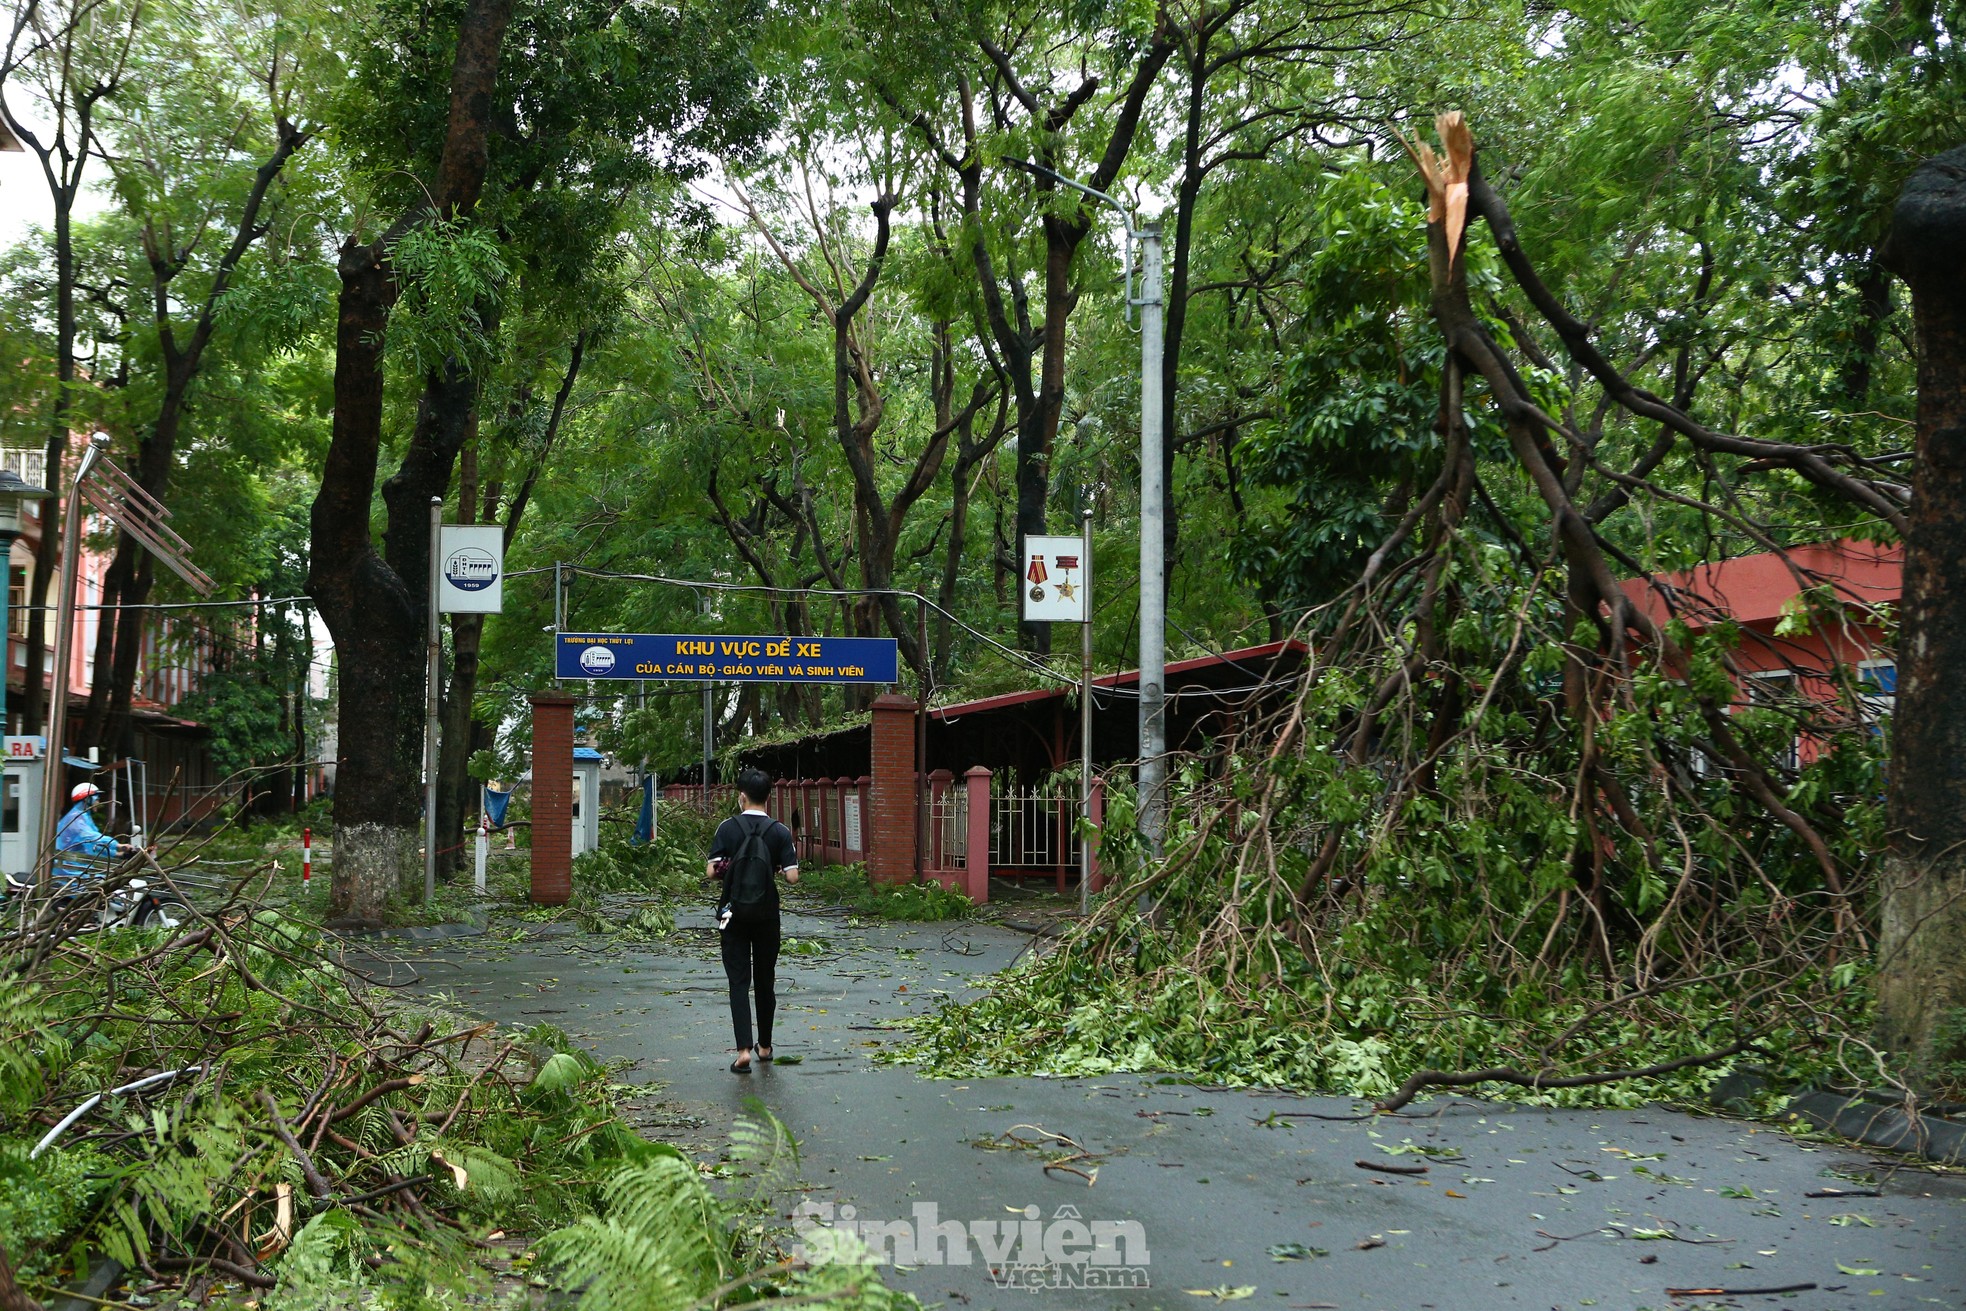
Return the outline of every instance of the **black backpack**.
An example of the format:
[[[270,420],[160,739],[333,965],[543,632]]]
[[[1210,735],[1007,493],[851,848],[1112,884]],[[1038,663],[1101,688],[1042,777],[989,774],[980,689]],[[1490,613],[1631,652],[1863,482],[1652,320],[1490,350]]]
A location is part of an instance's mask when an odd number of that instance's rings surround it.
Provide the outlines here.
[[[741,816],[737,821],[744,835],[728,864],[726,876],[726,901],[735,908],[753,908],[771,901],[774,890],[775,864],[767,837],[774,822],[766,817],[762,826],[749,826]]]

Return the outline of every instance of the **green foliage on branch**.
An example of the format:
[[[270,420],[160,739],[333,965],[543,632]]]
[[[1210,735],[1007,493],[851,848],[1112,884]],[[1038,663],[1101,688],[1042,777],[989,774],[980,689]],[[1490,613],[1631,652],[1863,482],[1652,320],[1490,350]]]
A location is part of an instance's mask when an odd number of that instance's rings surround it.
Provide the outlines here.
[[[40,1284],[70,1278],[93,1252],[164,1272],[248,1282],[269,1305],[294,1311],[361,1302],[408,1309],[462,1296],[512,1295],[510,1264],[524,1277],[529,1243],[560,1254],[551,1237],[606,1229],[633,1236],[642,1307],[684,1308],[711,1294],[753,1306],[798,1299],[818,1283],[789,1276],[748,1218],[763,1196],[712,1196],[694,1162],[674,1147],[644,1140],[616,1115],[610,1072],[551,1030],[501,1031],[379,996],[339,965],[311,926],[235,903],[180,930],[94,934],[41,961],[0,1003],[0,1240],[23,1275]],[[28,1152],[52,1120],[96,1093],[156,1070],[185,1070],[176,1081],[103,1101],[36,1160]],[[626,1248],[577,1247],[577,1280],[623,1272]],[[863,1273],[850,1307],[910,1307]],[[784,1128],[751,1129],[738,1145],[768,1137],[792,1151]]]
[[[1138,1071],[1385,1099],[1418,1072],[1515,1068],[1527,1082],[1637,1071],[1632,1079],[1561,1089],[1493,1083],[1486,1094],[1558,1105],[1633,1105],[1649,1099],[1695,1100],[1724,1071],[1747,1064],[1768,1070],[1779,1086],[1877,1077],[1885,1063],[1866,1046],[1865,890],[1882,837],[1883,737],[1867,730],[1861,688],[1845,685],[1830,702],[1799,700],[1744,707],[1727,719],[1754,757],[1779,760],[1799,738],[1810,751],[1784,779],[1783,801],[1814,826],[1842,877],[1836,885],[1798,831],[1768,822],[1714,752],[1697,696],[1734,693],[1720,661],[1741,638],[1729,628],[1684,640],[1694,663],[1678,676],[1641,664],[1582,728],[1559,714],[1560,667],[1575,653],[1544,584],[1510,579],[1506,557],[1470,546],[1455,554],[1465,608],[1451,628],[1455,666],[1393,701],[1363,760],[1337,748],[1397,664],[1393,652],[1334,659],[1291,697],[1296,750],[1273,752],[1274,720],[1182,778],[1167,861],[1151,868],[1134,842],[1110,836],[1102,862],[1123,876],[1056,951],[1003,977],[992,996],[924,1018],[906,1055],[945,1075]],[[1572,786],[1580,773],[1630,782],[1581,795]],[[1428,720],[1455,704],[1457,732],[1443,743]],[[1131,802],[1120,794],[1106,834],[1126,834]],[[1647,1068],[1705,1055],[1713,1058],[1647,1075]]]

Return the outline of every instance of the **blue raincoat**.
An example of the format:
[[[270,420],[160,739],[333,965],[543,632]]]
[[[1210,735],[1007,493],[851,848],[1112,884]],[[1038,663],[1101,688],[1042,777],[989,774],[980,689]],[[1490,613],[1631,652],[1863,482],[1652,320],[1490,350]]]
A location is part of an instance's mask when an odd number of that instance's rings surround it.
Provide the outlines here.
[[[118,855],[119,847],[117,840],[102,833],[93,818],[88,801],[75,802],[64,815],[58,828],[56,846],[58,852],[73,853],[79,857],[90,857],[97,861],[112,860]],[[103,871],[101,866],[92,862],[58,860],[55,866],[55,877],[69,879],[101,877]]]

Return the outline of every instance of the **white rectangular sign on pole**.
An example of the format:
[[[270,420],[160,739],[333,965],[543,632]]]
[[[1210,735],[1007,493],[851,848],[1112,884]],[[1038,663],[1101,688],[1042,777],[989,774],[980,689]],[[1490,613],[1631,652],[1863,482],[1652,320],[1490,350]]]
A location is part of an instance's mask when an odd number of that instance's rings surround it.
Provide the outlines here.
[[[1027,622],[1084,622],[1088,611],[1087,583],[1083,558],[1083,537],[1076,534],[1069,536],[1026,536],[1021,561],[1022,618]]]
[[[438,553],[438,602],[440,611],[446,613],[500,613],[502,608],[503,552],[503,528],[497,525],[475,526],[453,526],[441,526]]]

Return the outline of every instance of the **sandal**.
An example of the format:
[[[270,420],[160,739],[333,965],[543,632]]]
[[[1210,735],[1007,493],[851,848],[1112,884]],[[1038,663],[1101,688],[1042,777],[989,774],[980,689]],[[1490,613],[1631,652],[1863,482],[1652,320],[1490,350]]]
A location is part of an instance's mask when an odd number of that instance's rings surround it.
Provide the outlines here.
[[[773,1058],[770,1045],[760,1045],[753,1049],[754,1059],[758,1062],[767,1064],[772,1063]]]
[[[749,1060],[745,1060],[742,1065],[735,1060],[729,1066],[730,1073],[739,1074],[747,1074],[751,1072],[752,1066]],[[749,1056],[749,1052],[741,1052],[740,1059]]]

